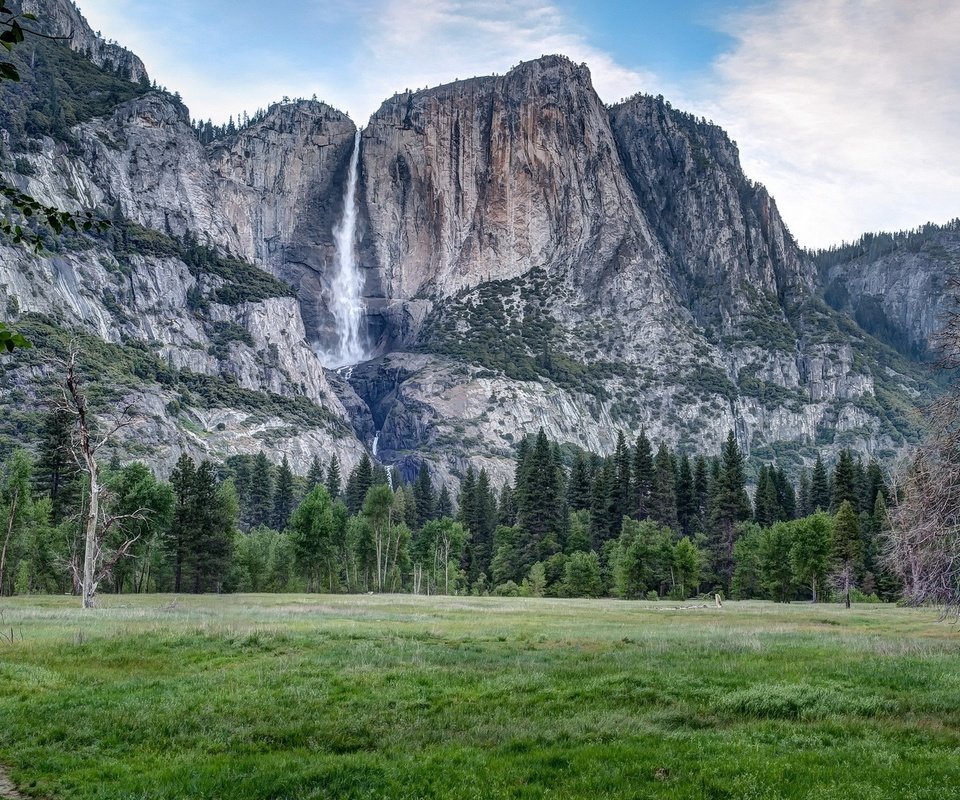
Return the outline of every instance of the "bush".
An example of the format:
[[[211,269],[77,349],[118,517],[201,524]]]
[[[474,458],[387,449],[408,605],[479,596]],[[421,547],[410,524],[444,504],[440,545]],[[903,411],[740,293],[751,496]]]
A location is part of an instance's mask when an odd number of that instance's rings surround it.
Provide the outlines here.
[[[502,597],[518,597],[520,592],[517,584],[514,581],[510,580],[496,586],[493,593],[497,596]]]

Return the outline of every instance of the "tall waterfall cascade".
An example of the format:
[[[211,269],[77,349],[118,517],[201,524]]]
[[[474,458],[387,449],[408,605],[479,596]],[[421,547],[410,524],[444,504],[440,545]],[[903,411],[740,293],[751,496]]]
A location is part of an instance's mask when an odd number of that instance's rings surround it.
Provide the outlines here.
[[[337,369],[364,361],[367,355],[362,328],[365,309],[362,297],[364,282],[356,251],[358,213],[357,196],[361,131],[357,129],[350,161],[342,215],[333,230],[336,255],[335,269],[330,285],[330,294],[328,306],[334,318],[338,340],[335,347],[319,355],[326,366]]]

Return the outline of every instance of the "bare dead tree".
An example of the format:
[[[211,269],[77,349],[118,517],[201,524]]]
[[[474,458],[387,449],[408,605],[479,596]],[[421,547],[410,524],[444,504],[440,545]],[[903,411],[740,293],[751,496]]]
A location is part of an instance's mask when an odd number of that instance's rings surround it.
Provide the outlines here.
[[[126,539],[118,546],[111,549],[104,544],[111,529],[125,520],[143,519],[144,510],[125,515],[111,516],[107,513],[107,492],[101,481],[97,453],[118,431],[132,424],[131,405],[124,408],[101,437],[92,432],[93,418],[77,372],[77,349],[72,347],[69,356],[62,364],[65,374],[62,408],[74,416],[76,421],[74,455],[82,472],[86,475],[86,489],[87,500],[83,515],[83,560],[75,552],[70,565],[75,585],[79,590],[84,608],[92,608],[95,604],[95,596],[99,584],[108,577],[119,560],[128,556],[139,536]]]

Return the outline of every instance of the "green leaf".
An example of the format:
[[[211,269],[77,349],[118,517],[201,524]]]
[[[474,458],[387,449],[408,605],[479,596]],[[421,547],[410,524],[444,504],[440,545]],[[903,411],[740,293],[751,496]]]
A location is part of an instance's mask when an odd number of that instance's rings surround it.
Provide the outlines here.
[[[9,80],[15,82],[20,82],[20,76],[14,65],[4,62],[0,64],[0,80]]]

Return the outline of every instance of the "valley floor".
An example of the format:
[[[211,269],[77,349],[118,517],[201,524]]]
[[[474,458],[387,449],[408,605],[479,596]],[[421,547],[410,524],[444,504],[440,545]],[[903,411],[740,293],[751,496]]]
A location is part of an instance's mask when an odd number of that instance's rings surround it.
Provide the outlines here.
[[[73,798],[552,798],[960,798],[960,630],[937,620],[934,612],[873,605],[854,607],[729,603],[723,608],[672,610],[672,603],[391,596],[246,595],[213,597],[103,596],[101,610],[83,613],[72,598],[0,599],[4,632],[16,640],[0,642],[0,761],[23,795],[54,800]]]

